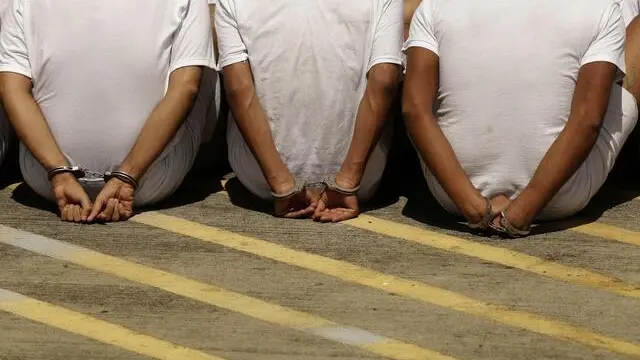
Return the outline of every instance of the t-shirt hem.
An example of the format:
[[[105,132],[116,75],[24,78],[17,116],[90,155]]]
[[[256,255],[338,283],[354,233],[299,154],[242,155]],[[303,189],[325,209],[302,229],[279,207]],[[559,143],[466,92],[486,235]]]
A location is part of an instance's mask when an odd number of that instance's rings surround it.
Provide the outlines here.
[[[424,48],[425,49],[431,51],[437,55],[439,55],[438,51],[437,46],[431,43],[425,41],[417,40],[409,40],[404,44],[403,48],[403,52],[406,52],[409,48],[416,47]]]
[[[592,56],[587,58],[582,59],[581,63],[581,67],[586,65],[587,64],[595,62],[608,62],[613,64],[617,67],[619,71],[623,73],[623,74],[626,73],[625,65],[623,60],[613,56],[605,56],[600,55],[596,56]]]
[[[32,78],[32,74],[30,70],[25,69],[21,67],[15,66],[3,65],[5,66],[0,66],[0,72],[5,72],[16,73],[24,76],[30,78]]]
[[[170,74],[171,73],[181,68],[192,66],[203,66],[211,68],[215,70],[216,70],[216,66],[214,61],[211,59],[186,59],[188,60],[183,60],[171,66],[170,70]]]
[[[385,63],[394,64],[398,65],[403,66],[403,59],[399,57],[389,56],[382,56],[384,57],[379,57],[371,61],[368,67],[368,71],[372,69],[376,65]]]
[[[242,54],[240,55],[236,55],[227,57],[223,59],[221,59],[218,65],[218,69],[221,70],[225,67],[238,63],[245,61],[249,58],[247,54]]]

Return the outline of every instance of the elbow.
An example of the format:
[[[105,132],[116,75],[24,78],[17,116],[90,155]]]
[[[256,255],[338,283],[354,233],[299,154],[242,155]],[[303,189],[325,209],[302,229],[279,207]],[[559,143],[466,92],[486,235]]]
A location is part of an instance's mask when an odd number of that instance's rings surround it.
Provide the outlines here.
[[[252,82],[247,80],[248,81],[241,81],[235,82],[231,84],[227,82],[225,85],[225,90],[227,99],[230,104],[236,105],[243,101],[247,96],[253,92],[254,86]]]
[[[405,94],[403,97],[402,108],[402,113],[406,128],[410,128],[420,117],[421,111],[420,106],[412,97]]]
[[[369,84],[378,89],[387,96],[392,97],[395,95],[399,85],[400,66],[393,64],[379,64],[369,73],[368,80]]]

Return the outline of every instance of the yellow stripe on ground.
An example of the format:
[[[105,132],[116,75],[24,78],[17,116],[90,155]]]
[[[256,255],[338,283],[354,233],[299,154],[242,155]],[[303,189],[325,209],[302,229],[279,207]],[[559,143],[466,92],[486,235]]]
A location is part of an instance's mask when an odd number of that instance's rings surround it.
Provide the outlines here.
[[[180,346],[142,334],[138,333],[117,325],[113,324],[76,312],[47,303],[39,301],[11,291],[0,289],[0,310],[37,322],[54,327],[79,335],[156,359],[169,360],[222,360],[224,359],[195,350]]]
[[[558,338],[572,341],[593,347],[605,349],[622,354],[640,356],[640,345],[615,339],[581,328],[526,312],[510,310],[505,307],[473,299],[457,293],[422,283],[386,274],[345,262],[301,251],[294,250],[277,244],[219,229],[182,219],[154,212],[149,212],[136,216],[133,221],[197,239],[241,251],[320,273],[353,283],[400,295],[404,297],[496,321],[503,324]]]
[[[582,225],[571,229],[572,231],[587,235],[594,236],[629,244],[633,245],[640,246],[640,233],[638,232],[600,223],[589,223],[591,224]]]
[[[618,279],[595,273],[585,269],[560,264],[500,247],[484,244],[408,225],[398,223],[366,215],[362,215],[358,218],[345,222],[345,224],[361,229],[384,235],[405,240],[438,249],[460,254],[511,267],[574,284],[586,286],[615,293],[626,296],[640,298],[640,288],[625,283]]]
[[[0,242],[57,259],[67,261],[94,270],[160,289],[171,293],[235,312],[267,322],[301,331],[333,341],[360,348],[391,359],[404,360],[456,360],[440,353],[379,335],[354,327],[343,326],[324,318],[264,301],[160,270],[45,237],[0,225]],[[191,359],[186,357],[181,359]]]

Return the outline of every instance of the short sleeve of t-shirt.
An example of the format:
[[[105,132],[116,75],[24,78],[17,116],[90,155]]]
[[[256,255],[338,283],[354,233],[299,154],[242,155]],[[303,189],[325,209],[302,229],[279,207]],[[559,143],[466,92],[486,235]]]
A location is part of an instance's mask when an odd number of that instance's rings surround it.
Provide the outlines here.
[[[211,29],[211,19],[209,10],[207,0],[190,0],[182,22],[174,38],[174,42],[172,48],[170,73],[180,68],[190,66],[203,66],[215,68],[215,57],[213,47],[213,41]]]
[[[402,65],[402,55],[403,29],[404,25],[403,20],[403,4],[402,0],[385,0],[380,19],[375,29],[375,33],[373,41],[372,52],[368,70],[378,64],[385,63],[390,63]]]
[[[24,7],[23,0],[11,0],[12,4],[7,8],[2,18],[2,30],[0,33],[0,72],[11,72],[23,75],[30,78],[32,77],[32,72],[25,38],[24,27]]]
[[[433,26],[434,4],[434,0],[424,0],[417,9],[413,17],[410,27],[409,36],[403,47],[403,51],[407,51],[410,47],[420,47],[428,50],[438,55],[438,44]]]
[[[581,62],[581,66],[594,62],[603,61],[612,63],[618,67],[620,71],[625,72],[625,60],[624,60],[626,28],[623,21],[619,2],[613,2],[604,13],[600,22],[597,33],[582,58]]]
[[[236,15],[236,4],[235,0],[218,0],[215,24],[218,39],[219,55],[219,61],[218,68],[221,69],[232,64],[244,61],[248,59],[248,54],[246,46],[243,41],[240,33]]]
[[[622,15],[626,26],[630,24],[634,18],[640,14],[640,0],[621,0],[622,11]]]

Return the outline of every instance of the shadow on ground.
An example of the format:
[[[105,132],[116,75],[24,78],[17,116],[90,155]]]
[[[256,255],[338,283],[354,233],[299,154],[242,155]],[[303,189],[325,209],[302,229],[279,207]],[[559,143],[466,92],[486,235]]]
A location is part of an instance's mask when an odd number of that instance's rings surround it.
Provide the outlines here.
[[[609,178],[602,188],[585,209],[572,218],[538,224],[532,230],[532,235],[550,233],[562,231],[597,221],[605,212],[615,207],[628,202],[640,196],[640,189],[637,185],[637,180],[640,175],[635,154],[637,142],[631,142],[628,151],[634,151],[633,155],[626,153],[628,157],[621,156]],[[405,179],[408,179],[410,184],[404,186],[407,190],[403,196],[407,197],[407,203],[403,210],[403,215],[431,226],[462,232],[470,232],[469,228],[464,225],[464,220],[445,212],[431,194],[422,174],[417,156],[407,154],[402,157],[406,163],[402,166],[405,170]]]

